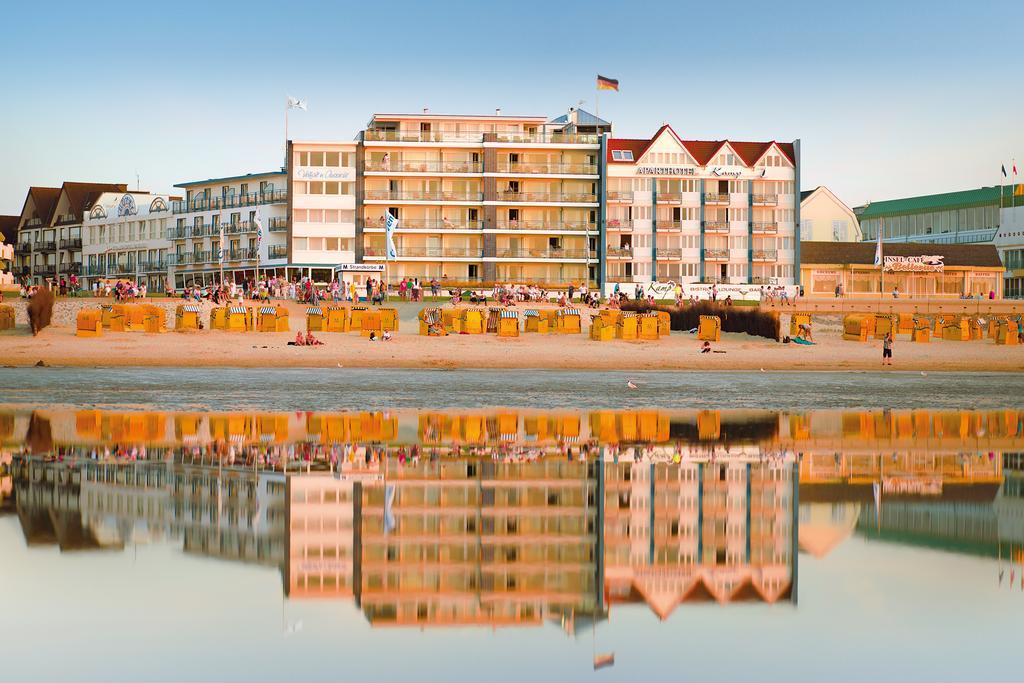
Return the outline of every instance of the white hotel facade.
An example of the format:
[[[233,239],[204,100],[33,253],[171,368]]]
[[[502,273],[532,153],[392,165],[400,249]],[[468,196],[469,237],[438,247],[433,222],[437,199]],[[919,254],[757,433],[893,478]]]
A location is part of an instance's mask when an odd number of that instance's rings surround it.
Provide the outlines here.
[[[170,204],[177,198],[166,195],[126,191],[122,192],[104,192],[99,196],[85,215],[82,224],[82,245],[83,287],[88,289],[96,282],[121,278],[145,283],[149,292],[163,292],[167,281],[169,263],[167,257],[170,245],[166,237],[168,225],[172,222]]]
[[[650,139],[611,138],[607,144],[606,163],[605,223],[602,284],[607,292],[617,284],[629,293],[633,285],[657,282],[795,285],[799,272],[799,140],[792,143],[683,140],[666,124]]]

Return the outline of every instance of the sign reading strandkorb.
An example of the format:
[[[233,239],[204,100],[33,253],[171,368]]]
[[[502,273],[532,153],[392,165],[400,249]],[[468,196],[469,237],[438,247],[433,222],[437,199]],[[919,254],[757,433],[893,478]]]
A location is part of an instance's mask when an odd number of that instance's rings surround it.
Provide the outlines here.
[[[884,270],[891,272],[944,272],[944,256],[937,255],[925,256],[884,256]]]

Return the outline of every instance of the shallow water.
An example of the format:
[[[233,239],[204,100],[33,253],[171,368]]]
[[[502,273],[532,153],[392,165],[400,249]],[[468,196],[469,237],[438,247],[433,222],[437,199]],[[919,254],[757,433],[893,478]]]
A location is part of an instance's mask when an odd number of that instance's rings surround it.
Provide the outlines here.
[[[594,409],[622,407],[799,409],[876,407],[993,408],[1024,405],[1024,375],[969,373],[761,373],[514,371],[490,370],[242,369],[143,368],[79,369],[20,368],[0,370],[0,405],[62,404],[76,406],[126,407],[295,410],[385,409],[429,407],[450,408],[493,406]],[[639,386],[635,391],[626,387],[629,379]]]
[[[331,412],[252,410],[188,412],[74,409],[0,410],[0,585],[5,586],[0,631],[6,650],[3,680],[291,680],[328,677],[357,681],[457,680],[516,681],[634,680],[957,681],[1016,675],[1012,653],[1024,603],[1024,411],[1003,408],[755,410],[726,381],[712,386],[713,397],[747,406],[741,410],[713,410],[678,399],[684,407],[607,409],[615,377],[593,377],[586,410],[555,403],[560,383],[535,394],[547,407],[463,409],[421,393],[429,374],[457,386],[458,373],[413,373],[420,390],[395,389],[406,400],[444,403],[448,410],[426,411],[389,405],[387,410]],[[782,379],[807,389],[796,402],[824,395],[845,376]],[[87,403],[96,375],[53,390],[67,403]],[[468,373],[467,383],[498,401],[499,373]],[[309,393],[334,408],[337,379],[319,379]],[[163,371],[143,376],[131,404],[169,378]],[[658,377],[640,383],[666,402],[678,395]],[[966,380],[953,379],[961,402],[979,401]],[[914,379],[911,394],[941,403]],[[880,392],[895,378],[866,376]],[[211,378],[205,386],[219,397],[231,394]],[[384,384],[409,387],[409,379],[393,375]],[[760,377],[740,377],[748,389],[763,385]],[[298,384],[307,372],[278,378]]]

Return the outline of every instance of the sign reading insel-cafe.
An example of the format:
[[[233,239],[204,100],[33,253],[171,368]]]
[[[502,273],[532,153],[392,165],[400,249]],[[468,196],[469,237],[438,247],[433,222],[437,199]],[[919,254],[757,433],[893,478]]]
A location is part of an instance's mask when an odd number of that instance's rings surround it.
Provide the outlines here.
[[[937,255],[925,256],[884,256],[884,270],[891,272],[944,272],[944,256]]]

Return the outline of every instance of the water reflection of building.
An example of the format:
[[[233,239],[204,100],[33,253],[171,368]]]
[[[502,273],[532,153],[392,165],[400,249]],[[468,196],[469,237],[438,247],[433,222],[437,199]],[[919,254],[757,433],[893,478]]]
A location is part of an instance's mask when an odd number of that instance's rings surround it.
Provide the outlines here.
[[[691,601],[714,600],[722,603],[755,599],[771,603],[783,598],[795,598],[795,468],[790,464],[722,463],[607,463],[605,472],[604,507],[604,580],[609,603],[645,602],[661,618],[665,620],[680,603]]]
[[[306,476],[290,476],[287,481],[287,561],[285,565],[285,584],[287,595],[292,598],[331,598],[353,596],[353,589],[357,499],[361,491],[361,482],[321,474]]]

